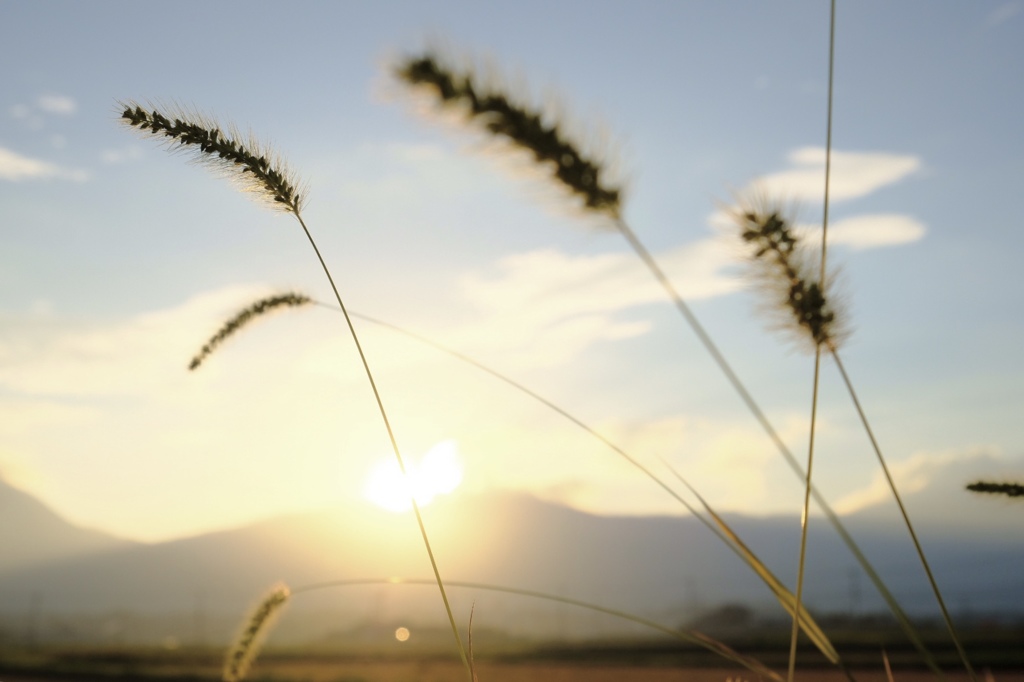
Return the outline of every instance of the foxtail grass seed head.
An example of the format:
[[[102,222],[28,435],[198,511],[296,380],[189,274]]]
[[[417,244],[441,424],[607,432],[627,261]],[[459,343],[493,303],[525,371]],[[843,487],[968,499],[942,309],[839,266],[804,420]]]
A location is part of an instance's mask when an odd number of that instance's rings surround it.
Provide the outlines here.
[[[259,649],[274,623],[281,613],[291,594],[289,588],[282,582],[273,587],[250,614],[226,655],[222,678],[226,682],[238,682],[244,678],[259,652]]]
[[[1008,497],[1024,497],[1024,484],[1016,483],[1001,483],[993,482],[979,481],[967,485],[966,489],[973,492],[991,494],[1004,495]]]
[[[269,313],[281,307],[297,307],[313,303],[312,298],[298,293],[290,292],[261,299],[242,310],[231,318],[213,335],[193,358],[189,365],[189,370],[196,370],[209,355],[229,337],[256,318]]]
[[[494,82],[486,83],[472,70],[458,70],[451,67],[439,55],[429,52],[401,59],[393,66],[393,75],[401,82],[411,88],[426,93],[438,108],[455,112],[463,122],[474,125],[485,133],[529,154],[534,162],[545,167],[559,186],[580,202],[584,210],[616,219],[621,215],[622,187],[608,180],[609,171],[595,155],[587,154],[565,129],[564,125],[534,107],[518,102]]]
[[[835,350],[843,336],[837,314],[830,296],[828,281],[823,284],[817,274],[820,250],[807,246],[797,232],[785,206],[759,194],[730,209],[730,217],[738,229],[739,236],[749,249],[750,270],[759,288],[765,291],[771,298],[769,305],[773,311],[779,311],[786,321],[782,326],[792,330],[795,323],[799,338],[810,339],[813,347],[822,346]]]
[[[305,199],[305,193],[299,181],[284,165],[277,155],[249,134],[245,141],[235,128],[225,129],[208,117],[176,108],[167,109],[162,113],[152,106],[144,107],[134,102],[122,102],[121,122],[143,135],[159,137],[172,151],[187,150],[195,152],[197,161],[235,180],[241,187],[277,210],[298,214]]]

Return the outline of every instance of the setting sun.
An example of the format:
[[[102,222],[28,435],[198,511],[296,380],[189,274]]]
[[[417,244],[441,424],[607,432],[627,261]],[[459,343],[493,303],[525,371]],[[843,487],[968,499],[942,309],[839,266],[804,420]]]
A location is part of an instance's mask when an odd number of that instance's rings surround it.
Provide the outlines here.
[[[404,478],[395,459],[382,461],[375,465],[368,476],[364,488],[364,496],[375,504],[392,512],[402,512],[411,509],[411,495],[415,496],[416,502],[421,506],[428,504],[436,495],[451,493],[462,481],[462,471],[455,440],[446,440],[436,445],[423,455],[419,462],[406,460],[406,474]]]

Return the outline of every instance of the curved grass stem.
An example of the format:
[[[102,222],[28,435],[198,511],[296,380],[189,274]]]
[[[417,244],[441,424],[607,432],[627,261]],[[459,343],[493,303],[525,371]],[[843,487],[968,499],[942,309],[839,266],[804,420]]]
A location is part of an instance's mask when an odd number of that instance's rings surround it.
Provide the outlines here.
[[[808,455],[805,489],[801,515],[801,537],[798,564],[798,573],[796,591],[796,609],[791,636],[788,672],[788,681],[793,682],[795,671],[799,617],[802,607],[802,598],[805,567],[808,523],[816,429],[822,343],[821,337],[816,336],[811,415],[809,430]],[[833,104],[835,27],[835,16],[836,2],[832,0],[830,7],[827,110],[826,125],[826,153],[824,187],[821,250],[819,281],[823,286],[826,282],[827,239],[830,199]],[[829,347],[834,349],[834,344],[828,343]]]
[[[836,350],[832,349],[831,353],[874,451],[896,502],[939,607],[946,627],[953,641],[961,661],[972,681],[976,681],[977,677],[955,628],[939,588],[905,507],[873,431],[843,364]]]
[[[327,277],[339,307],[344,317],[372,390],[403,479],[407,474],[405,464],[370,367],[351,319],[329,270],[309,230],[300,214],[296,211],[295,215],[308,239]],[[457,644],[459,653],[471,681],[472,669],[455,619],[450,604],[423,520],[420,507],[410,489],[410,500],[422,539],[435,577],[435,581],[441,595],[452,632]]]
[[[800,618],[804,609],[802,601],[804,580],[810,499],[814,454],[819,385],[821,351],[820,346],[816,349],[815,357],[811,417],[809,432],[808,457],[806,470],[805,489],[801,514],[801,531],[795,599],[795,607],[792,627],[787,680],[793,682],[795,671],[796,657]]]

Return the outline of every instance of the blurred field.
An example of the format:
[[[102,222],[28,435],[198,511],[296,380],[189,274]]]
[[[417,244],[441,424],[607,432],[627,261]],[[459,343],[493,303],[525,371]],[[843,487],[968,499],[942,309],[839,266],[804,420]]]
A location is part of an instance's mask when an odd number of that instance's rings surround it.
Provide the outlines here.
[[[477,661],[478,682],[727,682],[756,682],[757,676],[742,668],[654,659],[648,657],[609,659],[580,652],[571,659],[492,659]],[[45,656],[34,658],[0,656],[0,682],[77,682],[83,680],[132,680],[162,682],[213,682],[220,679],[220,657],[210,652],[172,656],[157,656],[125,652],[94,652],[88,654]],[[459,662],[448,657],[370,657],[297,654],[261,656],[246,679],[255,682],[466,682],[466,675]],[[797,681],[844,682],[848,679],[837,669],[805,665],[797,669]],[[991,671],[982,667],[978,671],[981,682],[1024,682],[1024,667],[1012,666]],[[924,668],[897,666],[894,671],[895,682],[921,682],[939,679]],[[880,659],[854,669],[857,682],[887,682]],[[946,666],[946,682],[967,682],[969,676],[952,666]],[[785,661],[771,660],[770,668],[785,676]]]
[[[627,666],[531,663],[483,663],[476,666],[480,682],[722,682],[730,679],[755,681],[757,677],[735,668],[676,668],[641,666]],[[436,662],[347,664],[343,666],[323,666],[307,664],[261,666],[260,673],[274,679],[306,680],[316,682],[464,682],[465,674],[456,663]],[[798,670],[797,679],[827,682],[846,681],[846,677],[839,670]],[[937,679],[931,673],[917,671],[896,671],[897,682],[920,682]],[[879,669],[854,673],[858,682],[885,682],[885,672]],[[1024,671],[1002,672],[992,677],[998,682],[1024,682]],[[968,681],[967,674],[950,674],[945,677],[950,682]]]
[[[720,682],[742,680],[753,682],[758,678],[733,668],[685,668],[638,666],[481,662],[478,666],[479,682]],[[249,680],[260,682],[465,682],[465,673],[456,661],[345,662],[307,661],[265,661],[258,664]],[[137,677],[131,675],[99,676],[83,673],[49,674],[42,671],[11,674],[0,673],[0,682],[66,682],[103,679],[149,679],[167,682],[189,680],[195,682],[218,679],[217,670],[208,670],[188,672],[167,670],[165,675]],[[843,674],[834,670],[798,669],[796,679],[801,681],[838,682],[847,680]],[[937,677],[925,671],[896,670],[895,675],[896,682],[923,682]],[[1024,682],[1024,671],[999,671],[990,675],[983,672],[982,679],[997,682]],[[855,671],[858,682],[883,682],[887,679],[882,669]],[[967,682],[967,674],[954,673],[946,675],[947,682]]]
[[[479,682],[755,682],[758,677],[740,666],[723,665],[721,659],[698,647],[664,639],[598,640],[543,642],[499,641],[485,637],[479,642],[476,657]],[[125,680],[161,682],[213,682],[220,679],[225,648],[216,646],[184,647],[13,646],[0,640],[0,682],[55,682]],[[466,682],[465,672],[438,630],[436,642],[381,645],[370,643],[328,644],[270,647],[262,652],[246,679],[255,682]],[[886,682],[882,661],[883,648],[893,665],[895,682],[921,682],[939,679],[922,665],[916,652],[892,630],[837,632],[837,640],[858,682]],[[967,630],[965,641],[981,682],[1024,682],[1024,628],[1011,628]],[[733,637],[739,651],[755,657],[784,678],[788,659],[788,646],[783,633],[751,631]],[[798,655],[797,681],[841,682],[848,679],[805,642]],[[960,668],[954,651],[938,630],[924,628],[925,639],[949,682],[966,682],[969,678]]]

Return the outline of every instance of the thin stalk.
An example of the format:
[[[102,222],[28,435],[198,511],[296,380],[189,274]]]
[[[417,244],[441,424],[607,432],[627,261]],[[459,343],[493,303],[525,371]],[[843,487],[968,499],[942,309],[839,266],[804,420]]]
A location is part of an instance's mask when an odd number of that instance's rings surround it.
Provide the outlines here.
[[[969,661],[926,557],[878,443],[844,366],[836,350],[831,349],[832,356],[840,373],[884,474],[891,491],[897,504],[942,614],[946,626],[964,666],[973,682],[978,679]]]
[[[816,420],[818,400],[821,350],[820,345],[816,348],[815,359],[810,430],[809,435],[808,458],[806,473],[805,490],[801,515],[801,531],[795,599],[796,599],[791,636],[787,681],[793,682],[795,671],[796,656],[800,617],[803,608],[802,600],[805,566],[809,510],[816,428]]]
[[[795,611],[791,639],[787,682],[794,682],[797,645],[799,631],[799,616],[802,606],[802,597],[806,555],[807,535],[816,428],[816,421],[819,391],[821,351],[821,342],[815,345],[815,359],[813,381],[812,402],[805,490],[801,516],[801,537],[798,564]],[[823,208],[823,224],[819,281],[824,288],[826,281],[827,232],[829,219],[833,107],[835,23],[836,1],[832,0],[830,8],[826,142],[826,157]]]
[[[301,216],[296,211],[295,216],[302,227],[327,277],[339,307],[343,314],[371,387],[403,478],[406,476],[406,467],[375,381],[351,319],[329,270],[311,234]],[[449,601],[426,530],[420,509],[414,495],[410,490],[410,500],[415,516],[442,599],[452,632],[457,644],[460,656],[472,681],[472,670]]]

